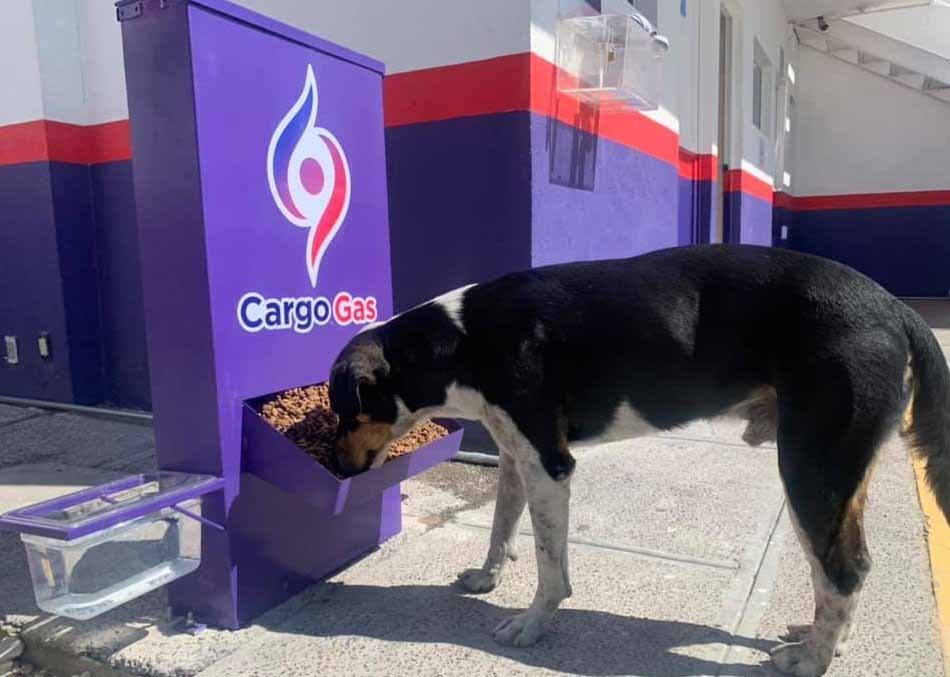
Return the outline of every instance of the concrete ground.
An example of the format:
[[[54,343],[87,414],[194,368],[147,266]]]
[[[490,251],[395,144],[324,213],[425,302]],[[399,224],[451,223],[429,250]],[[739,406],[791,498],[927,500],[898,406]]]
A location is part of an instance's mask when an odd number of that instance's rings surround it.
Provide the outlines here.
[[[446,463],[404,484],[404,532],[327,582],[315,585],[239,632],[209,630],[195,637],[181,632],[180,620],[168,617],[161,591],[84,624],[44,615],[36,609],[18,536],[0,531],[0,618],[26,642],[26,659],[64,674],[232,677],[259,675],[507,675],[530,674],[637,675],[772,675],[767,653],[787,624],[810,620],[811,594],[806,564],[790,526],[776,467],[774,447],[749,448],[739,441],[740,427],[728,422],[701,422],[679,431],[581,451],[573,487],[570,556],[574,594],[563,606],[546,637],[531,649],[510,649],[494,643],[489,632],[501,619],[530,604],[536,578],[528,521],[520,547],[521,559],[511,565],[503,585],[486,596],[465,595],[453,583],[458,572],[482,563],[493,509],[495,469]],[[867,581],[848,654],[834,661],[828,675],[908,675],[927,677],[945,674],[922,516],[913,471],[900,441],[892,440],[884,448],[871,485],[866,524],[875,565]],[[152,432],[148,425],[0,405],[0,512],[152,465]],[[945,306],[932,311],[941,342],[950,350],[950,317]]]

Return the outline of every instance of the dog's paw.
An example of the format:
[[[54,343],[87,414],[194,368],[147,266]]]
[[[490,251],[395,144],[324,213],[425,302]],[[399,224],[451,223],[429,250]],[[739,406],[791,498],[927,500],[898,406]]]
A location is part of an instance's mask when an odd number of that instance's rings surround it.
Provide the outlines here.
[[[495,640],[504,645],[516,647],[527,647],[536,643],[544,633],[544,619],[539,615],[529,611],[507,618],[496,627],[493,634]]]
[[[787,626],[787,632],[783,634],[779,635],[778,639],[784,643],[795,643],[802,642],[808,637],[812,630],[812,624],[803,624],[801,625],[791,624]],[[842,637],[837,646],[835,652],[835,656],[838,657],[845,655],[847,648],[847,639]]]
[[[824,674],[828,665],[821,665],[813,649],[803,642],[798,642],[779,645],[771,650],[771,660],[776,667],[783,672],[798,677],[817,677]]]
[[[475,594],[482,594],[487,593],[495,589],[500,582],[501,578],[501,572],[493,569],[471,569],[459,574],[458,581],[465,591]]]
[[[784,643],[796,643],[804,641],[812,631],[812,624],[789,624],[787,627],[787,631],[783,634],[779,635],[778,639]]]

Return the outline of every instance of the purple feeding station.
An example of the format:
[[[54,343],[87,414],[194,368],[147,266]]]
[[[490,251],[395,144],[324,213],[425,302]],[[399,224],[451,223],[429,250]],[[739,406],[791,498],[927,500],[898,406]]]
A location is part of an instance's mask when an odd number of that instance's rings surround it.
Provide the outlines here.
[[[85,603],[97,612],[171,580],[169,594],[174,611],[220,627],[236,628],[401,531],[400,482],[456,454],[462,429],[446,421],[450,435],[353,478],[340,480],[258,416],[259,404],[271,393],[325,381],[334,356],[361,326],[392,313],[392,302],[380,63],[222,0],[138,0],[119,3],[133,144],[134,176],[159,475],[134,478],[5,515],[2,523],[25,534],[35,586],[65,603],[43,606],[63,614],[69,603]],[[128,568],[124,553],[109,558],[124,565],[111,578],[77,574],[74,555],[99,551],[120,531],[126,544],[147,527],[163,546],[135,557]]]

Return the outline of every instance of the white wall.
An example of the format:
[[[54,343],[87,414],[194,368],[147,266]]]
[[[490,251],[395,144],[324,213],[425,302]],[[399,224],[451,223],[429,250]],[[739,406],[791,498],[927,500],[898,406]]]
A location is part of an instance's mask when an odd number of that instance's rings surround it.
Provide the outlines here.
[[[677,108],[681,138],[681,146],[695,153],[716,154],[717,150],[719,72],[718,68],[719,40],[719,3],[702,0],[688,0],[686,18],[680,22],[679,40],[672,51],[677,62],[676,76],[678,89]]]
[[[35,37],[32,0],[4,0],[2,11],[3,19],[0,23],[0,125],[5,125],[43,118],[43,104],[39,73],[39,60]]]
[[[741,121],[740,129],[733,136],[734,144],[731,157],[742,159],[742,168],[769,182],[783,169],[778,164],[780,147],[783,140],[784,128],[785,92],[781,92],[776,96],[775,87],[776,79],[781,77],[780,69],[780,46],[784,49],[786,62],[795,65],[797,61],[797,47],[793,38],[793,34],[781,4],[778,0],[762,0],[742,3],[741,17],[736,35],[737,47],[742,52],[736,55],[739,66],[735,75],[742,95],[733,97],[737,108],[732,112],[736,119]],[[764,50],[772,66],[770,118],[774,121],[778,110],[778,123],[770,122],[771,133],[768,137],[753,125],[753,63],[754,46],[756,39]]]
[[[391,73],[472,61],[528,51],[529,6],[527,0],[309,0],[236,0],[239,4],[384,62]]]
[[[950,6],[931,5],[922,7],[915,7],[855,16],[848,19],[856,24],[950,59]]]
[[[116,18],[114,0],[80,0],[82,10],[79,19],[83,81],[86,100],[85,119],[87,124],[92,124],[128,118],[121,31],[121,27]]]
[[[120,24],[115,19],[114,0],[4,0],[3,21],[0,25],[0,125],[45,118],[78,124],[93,124],[127,118]],[[507,0],[485,0],[462,2],[439,0],[354,0],[346,3],[333,0],[237,0],[239,4],[385,62],[390,74],[529,51],[529,4]]]
[[[647,115],[681,134],[681,146],[694,152],[711,153],[717,152],[718,122],[719,3],[708,0],[687,0],[687,17],[681,17],[679,0],[659,0],[657,29],[671,40],[671,49],[664,62],[664,85],[660,98],[660,110]],[[778,170],[780,131],[785,128],[782,117],[771,140],[765,140],[752,123],[752,67],[753,41],[757,37],[777,72],[779,65],[779,46],[785,47],[787,63],[796,64],[797,49],[780,0],[734,0],[727,3],[735,19],[732,112],[733,121],[731,158],[741,158],[746,169],[769,181]],[[552,62],[555,58],[555,35],[560,1],[562,14],[569,0],[532,0],[532,52]]]
[[[950,189],[950,162],[947,151],[950,140],[950,105],[878,77],[854,66],[804,47],[800,54],[798,107],[800,127],[796,187],[796,195],[822,195]]]
[[[39,67],[44,105],[44,117],[51,120],[82,124],[86,120],[84,83],[79,32],[79,0],[33,0],[33,6],[36,35],[36,47],[39,57]]]
[[[3,6],[3,20],[0,24],[0,125],[43,119],[85,125],[127,118],[121,38],[112,0],[7,0]]]

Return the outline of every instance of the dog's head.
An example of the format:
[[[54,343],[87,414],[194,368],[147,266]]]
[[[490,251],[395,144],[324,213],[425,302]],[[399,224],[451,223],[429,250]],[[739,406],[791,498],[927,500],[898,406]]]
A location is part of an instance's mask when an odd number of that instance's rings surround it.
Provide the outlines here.
[[[341,353],[332,367],[329,382],[329,394],[331,407],[339,418],[335,450],[338,466],[345,475],[349,476],[380,465],[386,460],[386,446],[397,436],[396,427],[399,411],[389,376],[390,370],[379,340],[371,332],[354,338]]]

